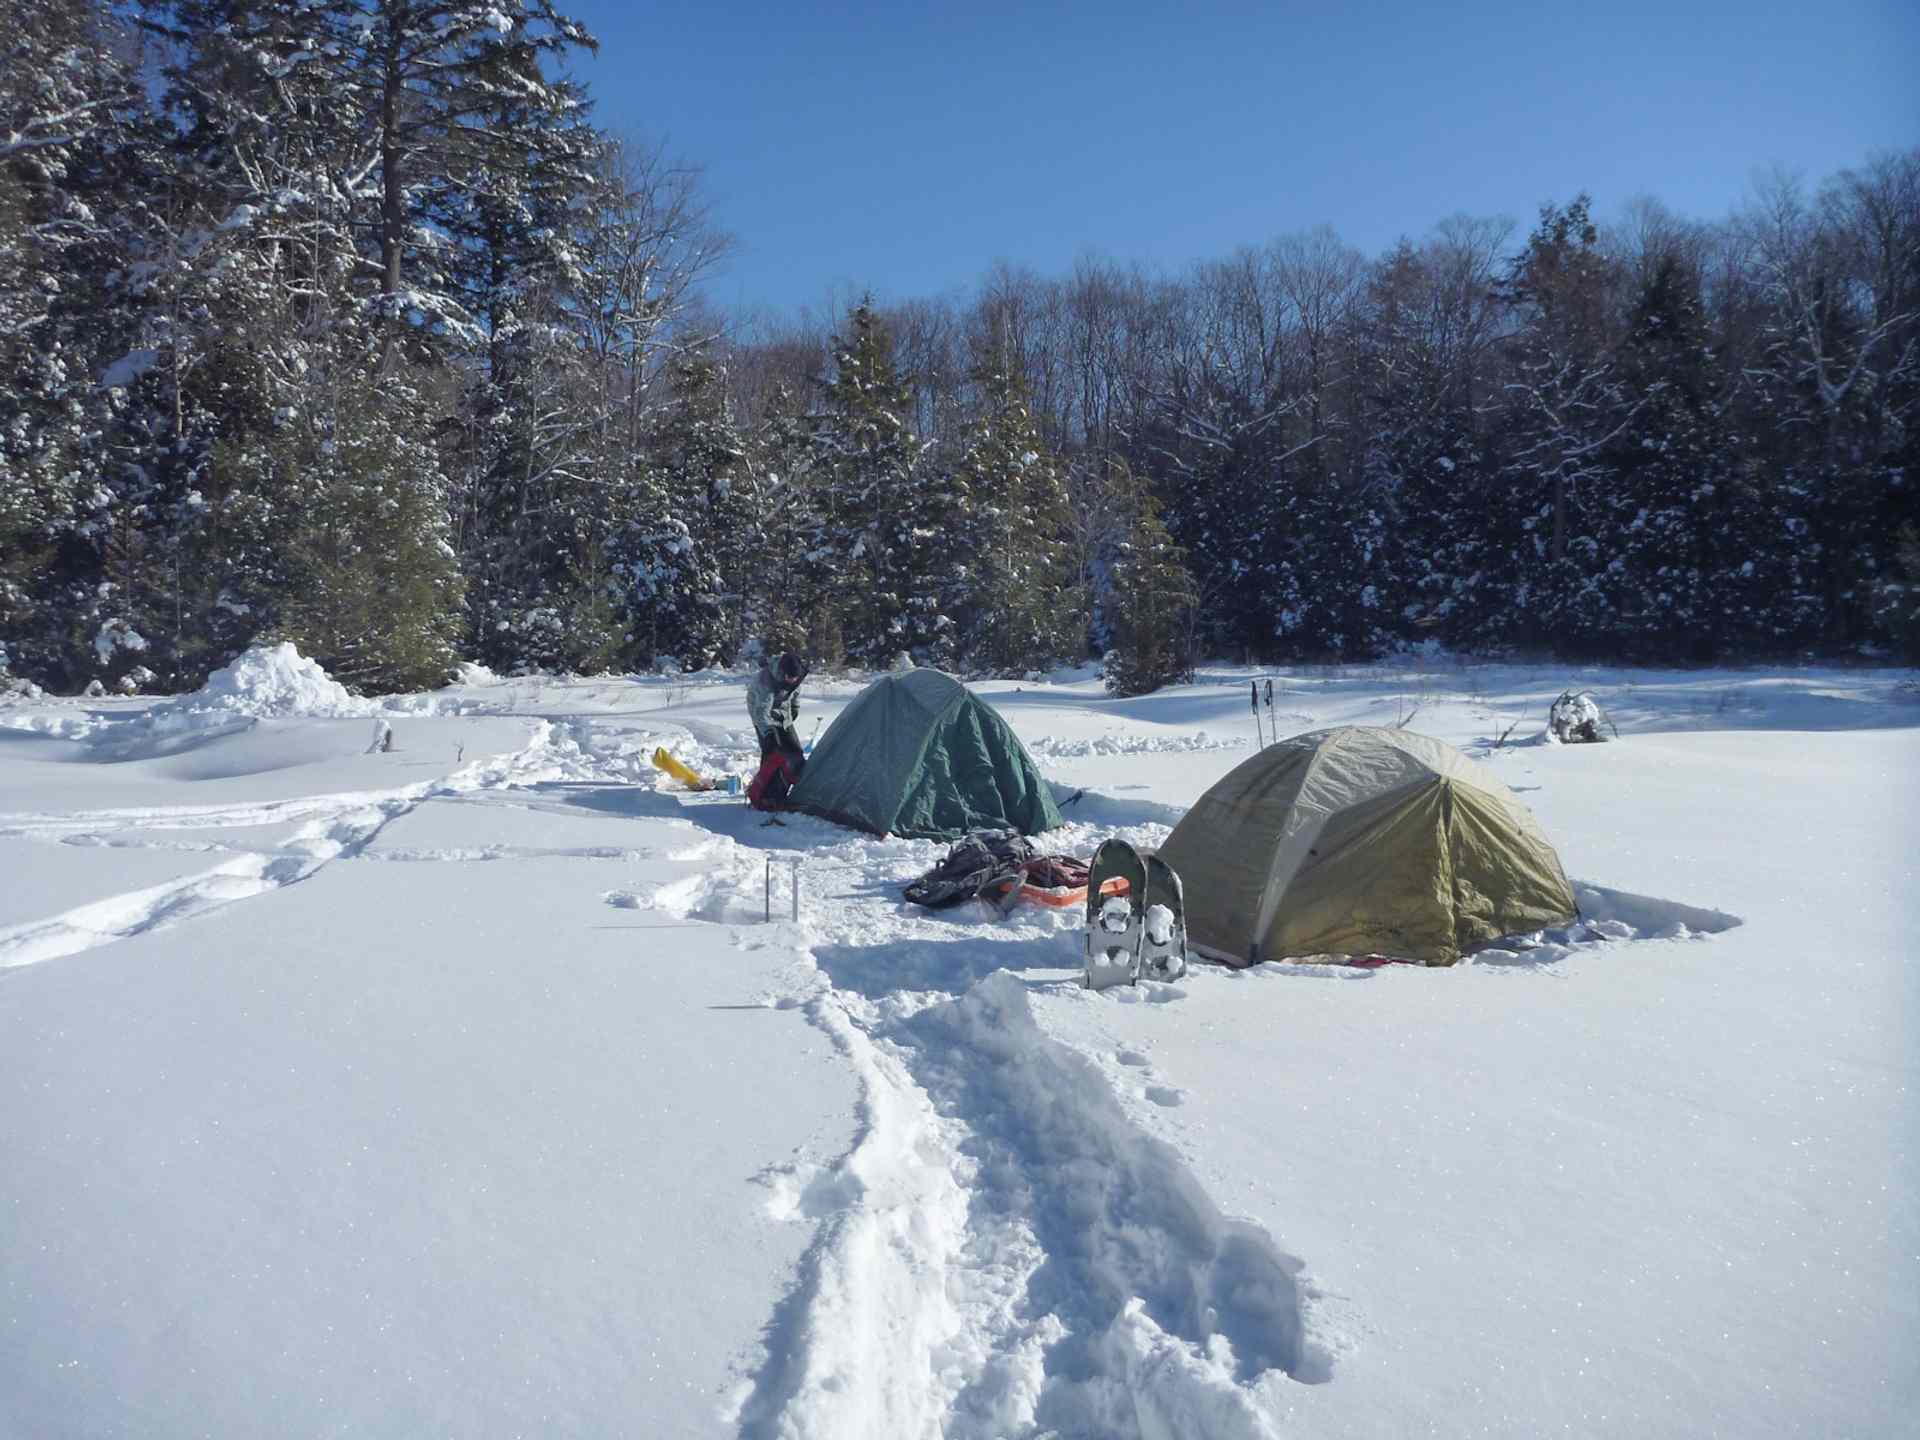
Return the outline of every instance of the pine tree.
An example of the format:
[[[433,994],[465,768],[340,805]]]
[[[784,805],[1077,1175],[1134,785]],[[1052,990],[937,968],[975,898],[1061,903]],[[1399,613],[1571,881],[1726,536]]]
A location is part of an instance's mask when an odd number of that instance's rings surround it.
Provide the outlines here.
[[[1130,494],[1133,506],[1132,526],[1109,566],[1111,617],[1115,643],[1105,661],[1105,687],[1116,695],[1138,695],[1193,678],[1193,616],[1198,599],[1182,548],[1171,539],[1160,517],[1160,505],[1147,484],[1119,469],[1115,485]]]
[[[123,523],[131,518],[99,480],[107,465],[115,418],[110,389],[98,384],[133,347],[131,319],[115,302],[107,278],[126,258],[123,193],[142,172],[138,152],[145,125],[144,93],[122,55],[116,26],[105,9],[92,3],[15,0],[0,7],[0,306],[0,624],[15,673],[62,688],[77,688],[98,666],[91,641],[106,618],[98,573],[109,514]]]
[[[289,589],[279,606],[275,630],[343,682],[365,692],[433,688],[447,682],[459,657],[461,584],[449,536],[444,475],[432,444],[404,420],[411,406],[395,406],[392,396],[413,386],[413,376],[389,368],[379,375],[377,396],[371,376],[341,388],[333,404],[319,411],[282,445],[283,464],[310,477],[290,559]]]
[[[733,425],[722,376],[709,359],[694,353],[673,367],[670,397],[653,424],[648,449],[669,520],[683,533],[688,548],[679,583],[661,597],[670,609],[656,609],[654,624],[667,621],[668,636],[654,648],[680,657],[689,669],[714,662],[731,663],[749,639],[747,616],[765,546],[745,442]],[[637,630],[647,630],[647,621],[636,616]]]
[[[1086,621],[1077,603],[1072,555],[1063,533],[1068,505],[1061,465],[1040,433],[1028,407],[1025,385],[1004,346],[989,345],[974,368],[979,410],[950,483],[954,514],[943,543],[927,565],[953,596],[947,607],[965,617],[960,646],[971,664],[1005,673],[1044,668],[1080,651]]]
[[[747,533],[751,537],[742,559],[746,574],[743,628],[748,646],[758,643],[761,653],[804,652],[825,663],[836,663],[846,655],[837,613],[830,601],[839,584],[825,506],[832,492],[814,473],[814,418],[804,414],[796,396],[783,385],[776,389],[747,454],[756,510]]]
[[[224,70],[213,83],[176,92],[210,137],[236,126],[343,123],[340,143],[326,159],[334,174],[355,177],[341,192],[361,205],[374,185],[377,197],[361,209],[371,246],[366,273],[376,310],[416,343],[475,339],[474,321],[440,255],[442,229],[420,224],[424,209],[443,221],[457,220],[485,202],[515,204],[522,176],[569,150],[566,121],[583,103],[577,88],[545,77],[542,58],[596,45],[589,32],[546,0],[305,0],[293,8],[247,0],[143,0],[149,26],[195,51],[204,74],[208,61]],[[321,89],[327,103],[308,108],[299,96]],[[256,168],[255,181],[278,177]]]
[[[1599,580],[1614,627],[1607,648],[1648,658],[1710,660],[1737,621],[1723,610],[1724,536],[1740,498],[1732,484],[1731,437],[1720,417],[1713,368],[1702,321],[1698,277],[1680,256],[1660,257],[1639,294],[1620,357],[1621,378],[1633,413],[1609,449],[1611,476],[1604,499],[1610,512],[1602,526],[1611,554]],[[1750,557],[1733,556],[1735,566]]]
[[[1880,586],[1876,595],[1876,620],[1895,645],[1899,654],[1910,664],[1920,664],[1920,526],[1909,523],[1899,529],[1894,573]]]
[[[1550,641],[1564,650],[1590,654],[1618,629],[1611,595],[1601,573],[1612,559],[1605,552],[1605,453],[1633,414],[1615,367],[1611,296],[1617,275],[1603,253],[1584,193],[1564,208],[1546,205],[1524,251],[1511,265],[1503,290],[1520,326],[1510,346],[1509,406],[1504,433],[1506,504],[1493,516],[1495,548],[1516,557],[1508,612],[1498,624],[1508,637],[1529,643]]]
[[[883,667],[899,651],[927,653],[939,641],[948,622],[923,571],[929,551],[943,538],[939,520],[946,503],[935,475],[921,464],[921,447],[907,424],[912,400],[895,369],[892,335],[867,297],[848,314],[848,334],[835,344],[834,369],[813,427],[810,475],[824,531],[810,557],[823,583],[817,645],[831,647],[835,634],[849,661]]]

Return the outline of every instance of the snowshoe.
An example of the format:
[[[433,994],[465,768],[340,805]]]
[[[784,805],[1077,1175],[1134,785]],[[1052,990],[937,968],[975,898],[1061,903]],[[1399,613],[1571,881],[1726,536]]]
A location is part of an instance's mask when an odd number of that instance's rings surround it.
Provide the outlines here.
[[[1180,978],[1187,970],[1187,941],[1183,887],[1178,873],[1154,851],[1144,857],[1147,879],[1143,923],[1143,938],[1140,950],[1140,973],[1152,979],[1168,981]]]
[[[1144,934],[1144,902],[1147,891],[1147,868],[1136,849],[1125,841],[1110,838],[1096,849],[1089,870],[1083,985],[1090,990],[1137,982]]]

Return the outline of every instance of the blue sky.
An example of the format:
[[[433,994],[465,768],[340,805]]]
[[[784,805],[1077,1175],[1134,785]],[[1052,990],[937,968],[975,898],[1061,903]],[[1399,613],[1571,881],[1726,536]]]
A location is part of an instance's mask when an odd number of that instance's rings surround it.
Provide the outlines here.
[[[1530,219],[1540,202],[1590,190],[1603,217],[1645,193],[1690,216],[1720,218],[1743,198],[1756,171],[1779,162],[1815,181],[1880,149],[1920,145],[1920,0],[1710,0],[1442,3],[1088,4],[820,5],[741,0],[656,4],[561,0],[601,38],[601,56],[574,66],[595,92],[601,122],[703,166],[715,216],[741,246],[709,290],[721,306],[815,307],[857,286],[890,301],[970,289],[996,258],[1059,275],[1087,251],[1169,269],[1324,222],[1369,254],[1454,212]]]

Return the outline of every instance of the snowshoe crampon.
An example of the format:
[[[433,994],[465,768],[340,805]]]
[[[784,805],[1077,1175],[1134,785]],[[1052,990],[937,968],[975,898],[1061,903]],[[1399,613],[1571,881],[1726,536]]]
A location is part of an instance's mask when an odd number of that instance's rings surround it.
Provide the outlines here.
[[[1131,844],[1110,838],[1096,849],[1089,869],[1083,986],[1094,989],[1137,982],[1145,933],[1145,901],[1148,881],[1146,864]]]
[[[1140,950],[1140,973],[1152,979],[1169,981],[1180,978],[1187,970],[1187,941],[1183,886],[1179,876],[1155,851],[1144,857],[1147,878],[1143,916],[1143,937]]]

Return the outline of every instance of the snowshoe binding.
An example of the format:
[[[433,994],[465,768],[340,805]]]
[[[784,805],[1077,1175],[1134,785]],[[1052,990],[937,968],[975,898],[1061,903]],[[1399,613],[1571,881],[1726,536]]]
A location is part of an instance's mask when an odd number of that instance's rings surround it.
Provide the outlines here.
[[[1144,902],[1147,892],[1147,867],[1138,852],[1126,841],[1109,839],[1096,848],[1089,870],[1083,986],[1096,990],[1120,984],[1136,984],[1140,971],[1141,949],[1145,934]]]
[[[1180,978],[1187,970],[1187,941],[1183,887],[1178,873],[1154,851],[1144,857],[1147,879],[1139,973],[1151,979],[1169,981]]]

